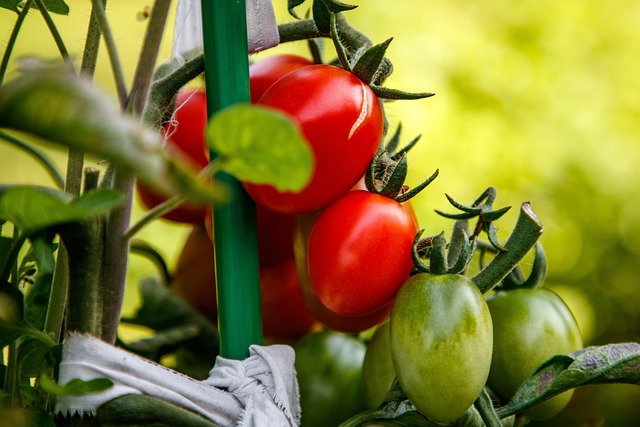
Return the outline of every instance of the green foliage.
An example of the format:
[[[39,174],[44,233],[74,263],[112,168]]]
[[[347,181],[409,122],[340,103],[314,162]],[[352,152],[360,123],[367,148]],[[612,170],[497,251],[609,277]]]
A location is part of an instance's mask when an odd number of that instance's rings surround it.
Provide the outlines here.
[[[85,381],[78,379],[73,379],[63,386],[60,385],[46,375],[40,375],[40,386],[48,393],[55,396],[81,396],[101,392],[113,386],[113,382],[106,378],[99,378],[87,381]]]
[[[30,235],[51,226],[84,220],[97,215],[103,215],[123,203],[123,196],[111,190],[102,189],[89,192],[77,198],[71,198],[68,194],[58,190],[28,186],[16,186],[0,191],[0,218],[10,221],[17,226],[24,235]]]
[[[300,191],[310,179],[313,168],[313,157],[310,149],[296,125],[281,113],[261,107],[245,105],[236,105],[223,110],[212,117],[206,131],[206,135],[210,148],[218,154],[220,168],[242,180],[257,183],[271,184],[282,191]]]

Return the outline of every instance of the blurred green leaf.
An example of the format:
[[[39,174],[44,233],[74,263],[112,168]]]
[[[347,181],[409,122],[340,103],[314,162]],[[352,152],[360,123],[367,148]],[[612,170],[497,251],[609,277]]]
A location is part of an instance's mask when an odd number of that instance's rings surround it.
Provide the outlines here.
[[[13,239],[4,236],[0,236],[0,266],[4,265],[9,254]]]
[[[271,109],[247,105],[235,105],[224,110],[213,116],[206,130],[206,134],[210,148],[218,154],[221,168],[241,180],[262,184],[270,184],[282,191],[299,191],[306,185],[311,176],[313,167],[313,157],[309,147],[296,125],[284,115]]]
[[[97,215],[103,215],[123,203],[124,199],[122,195],[112,190],[100,189],[86,193],[72,200],[68,194],[58,190],[31,186],[16,186],[0,191],[0,217],[10,221],[18,227],[24,235],[29,235],[51,226],[84,220]]]
[[[40,375],[40,386],[48,393],[57,396],[82,396],[101,392],[113,386],[113,382],[107,378],[99,378],[87,381],[85,381],[78,379],[74,379],[62,386],[58,384],[52,379],[46,375]]]
[[[522,411],[565,391],[579,386],[595,384],[620,383],[626,383],[640,385],[640,343],[624,343],[622,344],[612,344],[596,347],[590,347],[580,350],[569,355],[556,355],[544,362],[519,388],[509,403],[496,411],[500,417],[511,415]]]
[[[17,6],[21,3],[21,0],[0,0],[0,8],[3,8],[8,9],[14,12],[19,13],[20,11]]]
[[[62,0],[42,0],[45,7],[49,12],[57,14],[68,15],[69,13],[69,6]],[[33,7],[37,8],[37,4],[33,3]]]
[[[31,338],[26,338],[25,340],[21,340],[18,350],[18,357],[20,365],[20,372],[22,377],[34,378],[39,376],[44,369],[52,368],[47,362],[52,358],[48,355],[53,347],[53,343],[47,343]]]
[[[28,284],[24,302],[24,317],[27,322],[38,329],[42,330],[44,329],[55,265],[55,259],[54,254],[57,246],[53,244],[54,233],[36,233],[31,238],[31,246],[27,254],[23,257],[19,271],[19,283]]]
[[[121,113],[111,97],[83,78],[76,78],[63,69],[47,67],[27,62],[23,69],[23,74],[0,88],[0,127],[21,131],[56,143],[82,150],[101,159],[107,159],[119,167],[137,175],[140,179],[159,192],[169,195],[179,194],[203,202],[209,202],[222,199],[222,194],[196,176],[198,172],[180,156],[165,148],[159,134],[143,126],[140,121]]]

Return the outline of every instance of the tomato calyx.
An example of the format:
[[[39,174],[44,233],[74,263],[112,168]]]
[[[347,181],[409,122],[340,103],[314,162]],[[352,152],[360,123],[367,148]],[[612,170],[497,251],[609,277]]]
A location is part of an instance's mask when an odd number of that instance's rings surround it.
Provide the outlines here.
[[[402,204],[415,196],[435,180],[439,173],[438,169],[427,179],[415,187],[410,189],[405,183],[408,170],[407,161],[407,152],[420,140],[421,134],[416,137],[400,150],[397,149],[400,137],[401,126],[399,126],[392,138],[386,143],[384,148],[379,149],[370,166],[365,176],[365,185],[368,191],[379,194],[397,201]]]
[[[503,216],[506,212],[510,210],[511,206],[504,207],[499,209],[494,209],[493,204],[497,195],[497,190],[493,187],[488,187],[481,195],[471,206],[467,206],[460,203],[455,200],[449,195],[445,194],[448,200],[454,207],[463,212],[454,214],[447,213],[437,210],[436,213],[446,218],[465,221],[474,218],[478,218],[475,228],[470,238],[474,239],[479,236],[482,231],[486,232],[490,243],[497,251],[503,252],[507,249],[501,244],[497,235],[497,226],[493,223]]]
[[[470,239],[464,227],[454,227],[451,238],[451,243],[448,244],[443,232],[437,235],[423,238],[424,229],[420,230],[416,235],[413,243],[412,254],[414,265],[412,274],[422,273],[443,274],[463,274],[471,261],[477,246],[477,239]],[[429,259],[428,266],[423,260],[424,257]]]

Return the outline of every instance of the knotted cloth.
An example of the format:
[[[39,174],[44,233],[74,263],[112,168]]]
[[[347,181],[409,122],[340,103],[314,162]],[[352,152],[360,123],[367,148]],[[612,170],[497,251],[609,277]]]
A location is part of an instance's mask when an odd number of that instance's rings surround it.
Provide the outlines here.
[[[55,412],[64,415],[95,415],[99,407],[114,398],[129,394],[142,394],[154,397],[192,411],[222,426],[255,427],[272,427],[298,426],[300,417],[299,394],[294,365],[295,356],[292,348],[284,345],[261,346],[251,345],[249,357],[241,361],[218,357],[207,379],[199,381],[109,344],[94,337],[71,333],[65,340],[59,372],[58,382],[63,385],[76,378],[86,381],[99,378],[107,378],[114,382],[113,386],[101,392],[82,396],[58,396]]]

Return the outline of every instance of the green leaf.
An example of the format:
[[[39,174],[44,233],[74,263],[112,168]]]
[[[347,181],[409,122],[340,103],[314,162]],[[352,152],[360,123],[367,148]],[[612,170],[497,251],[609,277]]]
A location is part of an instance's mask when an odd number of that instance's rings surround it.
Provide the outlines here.
[[[45,374],[40,375],[40,384],[44,391],[55,396],[82,396],[101,392],[113,386],[113,382],[107,378],[99,378],[87,381],[85,381],[78,379],[74,379],[62,386]]]
[[[62,0],[43,0],[43,4],[48,11],[52,13],[64,15],[69,15],[69,8],[67,4]],[[37,4],[33,2],[33,7],[37,9]]]
[[[329,34],[330,32],[331,14],[324,1],[322,0],[313,0],[312,11],[312,16],[316,26],[322,34]]]
[[[519,388],[509,403],[497,410],[498,415],[502,418],[522,411],[563,392],[576,387],[585,385],[615,383],[624,383],[640,385],[640,343],[624,343],[593,347],[589,347],[571,354],[553,356],[541,365]]]
[[[306,185],[311,176],[313,167],[313,155],[308,145],[295,124],[283,114],[271,109],[247,105],[235,105],[214,115],[209,124],[206,133],[210,148],[218,154],[221,168],[241,180],[261,184],[270,184],[282,191],[299,191]]]
[[[434,93],[424,92],[410,92],[374,85],[370,85],[372,90],[379,98],[391,100],[414,100],[426,98],[436,95]]]
[[[299,19],[299,17],[296,13],[294,9],[298,6],[302,4],[306,0],[288,0],[288,6],[287,6],[289,14],[295,18]]]
[[[38,329],[43,330],[44,328],[55,267],[55,259],[54,254],[57,246],[53,244],[54,233],[44,233],[34,234],[31,239],[32,244],[29,250],[23,259],[19,271],[19,282],[28,284],[28,290],[26,293],[24,303],[24,317],[27,322]]]
[[[30,235],[51,226],[85,220],[94,216],[106,214],[112,209],[123,203],[124,199],[122,195],[114,191],[106,189],[100,189],[86,193],[78,198],[71,199],[69,195],[63,191],[31,186],[16,186],[0,191],[0,217],[10,221],[18,227],[24,235]]]
[[[352,72],[367,84],[371,84],[376,80],[387,49],[393,39],[389,38],[384,42],[374,46],[364,52],[358,59],[353,68]]]
[[[143,126],[141,122],[129,116],[122,114],[112,98],[86,79],[73,77],[66,70],[38,65],[28,65],[23,74],[0,88],[0,127],[21,131],[58,144],[79,149],[100,159],[107,159],[119,167],[132,173],[154,189],[169,196],[177,194],[203,202],[219,201],[224,197],[221,192],[197,177],[197,171],[181,157],[165,148],[162,140],[157,132]]]
[[[352,10],[358,7],[357,5],[352,5],[348,4],[335,0],[322,0],[327,8],[330,12],[337,13],[345,11]]]
[[[20,10],[18,8],[18,4],[21,3],[21,0],[0,0],[0,8],[4,8],[20,14]]]
[[[48,355],[53,346],[53,343],[47,343],[31,338],[27,338],[19,342],[18,357],[20,365],[20,372],[22,377],[34,378],[39,376],[43,370],[52,367],[46,362],[51,359]]]

